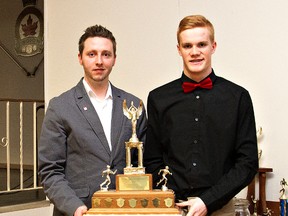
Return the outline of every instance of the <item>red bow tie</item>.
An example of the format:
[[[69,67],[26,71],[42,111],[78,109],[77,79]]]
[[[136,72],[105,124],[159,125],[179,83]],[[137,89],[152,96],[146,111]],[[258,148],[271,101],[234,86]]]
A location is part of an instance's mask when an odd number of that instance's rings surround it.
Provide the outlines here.
[[[184,91],[184,93],[188,93],[193,91],[194,90],[199,87],[199,88],[212,89],[212,81],[210,77],[207,78],[203,80],[199,83],[183,82],[182,87]]]

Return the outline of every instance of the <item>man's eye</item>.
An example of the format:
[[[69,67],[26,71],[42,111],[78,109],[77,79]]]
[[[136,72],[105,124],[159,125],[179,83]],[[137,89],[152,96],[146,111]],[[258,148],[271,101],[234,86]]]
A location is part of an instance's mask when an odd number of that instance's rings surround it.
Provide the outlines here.
[[[88,53],[89,58],[90,57],[94,57],[96,55],[93,53]]]
[[[201,43],[200,42],[199,47],[205,47],[206,45],[206,43]]]
[[[108,57],[112,56],[111,55],[111,53],[104,53],[103,56]]]
[[[183,48],[188,49],[192,47],[190,44],[185,44],[183,47]]]

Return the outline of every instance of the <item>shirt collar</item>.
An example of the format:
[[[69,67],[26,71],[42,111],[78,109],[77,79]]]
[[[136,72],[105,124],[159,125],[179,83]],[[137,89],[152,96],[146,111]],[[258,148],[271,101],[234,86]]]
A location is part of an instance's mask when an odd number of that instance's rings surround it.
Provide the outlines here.
[[[191,79],[184,74],[184,73],[183,71],[181,78],[182,82],[188,82],[197,83],[197,82]],[[208,77],[210,77],[212,81],[212,83],[214,83],[216,79],[216,76],[213,69],[212,70],[212,71],[208,76],[203,79],[203,80],[207,78]]]
[[[93,91],[89,85],[86,81],[87,80],[83,79],[83,84],[86,91],[89,97],[96,97],[94,98],[98,99],[96,94]],[[108,82],[108,87],[105,98],[104,99],[104,100],[108,99],[112,98],[110,99],[114,98],[112,96],[112,90],[110,82]]]

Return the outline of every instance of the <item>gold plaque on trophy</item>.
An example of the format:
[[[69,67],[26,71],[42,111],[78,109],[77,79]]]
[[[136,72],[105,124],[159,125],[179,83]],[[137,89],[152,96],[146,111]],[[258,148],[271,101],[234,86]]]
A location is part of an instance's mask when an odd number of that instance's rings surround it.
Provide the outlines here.
[[[120,174],[116,176],[116,191],[128,191],[137,190],[142,191],[142,190],[146,191],[148,190],[152,190],[152,175],[150,174],[134,174],[130,175]]]

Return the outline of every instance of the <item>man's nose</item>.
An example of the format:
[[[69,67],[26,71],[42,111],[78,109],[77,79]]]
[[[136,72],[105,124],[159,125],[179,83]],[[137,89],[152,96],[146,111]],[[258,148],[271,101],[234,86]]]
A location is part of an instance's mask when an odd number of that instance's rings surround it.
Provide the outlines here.
[[[96,64],[102,64],[103,63],[102,58],[102,57],[103,56],[99,55],[97,56],[95,62],[96,60]]]
[[[198,55],[200,53],[198,48],[195,46],[193,47],[192,47],[190,51],[190,55]]]

